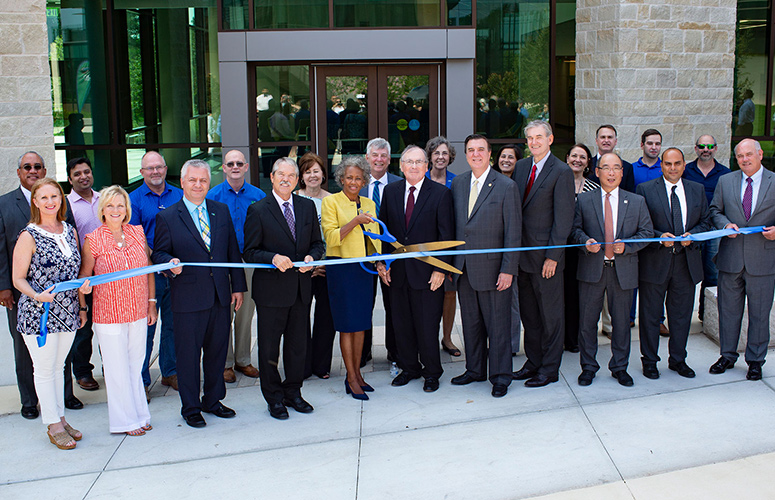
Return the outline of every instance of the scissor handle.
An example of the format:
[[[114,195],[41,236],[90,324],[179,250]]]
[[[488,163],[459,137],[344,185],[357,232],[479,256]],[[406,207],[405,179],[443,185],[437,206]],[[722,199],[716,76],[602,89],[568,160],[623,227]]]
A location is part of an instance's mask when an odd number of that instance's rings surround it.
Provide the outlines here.
[[[359,263],[363,270],[370,274],[376,275],[380,274],[377,271],[369,269],[368,267],[364,265],[366,263],[362,262]],[[385,261],[386,269],[389,270],[390,266],[394,259],[383,258],[384,263]],[[381,256],[380,254],[376,253],[374,253],[369,256]]]
[[[384,242],[392,243],[397,241],[395,237],[389,232],[386,226],[380,219],[374,218],[373,220],[377,222],[382,228],[383,234],[376,234],[369,231],[364,230],[363,234],[373,239],[377,239]]]

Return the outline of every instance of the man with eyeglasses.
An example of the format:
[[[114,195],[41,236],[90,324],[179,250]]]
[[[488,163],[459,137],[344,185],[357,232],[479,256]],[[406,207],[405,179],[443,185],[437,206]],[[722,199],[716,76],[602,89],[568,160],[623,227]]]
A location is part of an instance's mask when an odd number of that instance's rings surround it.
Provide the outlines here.
[[[250,205],[263,199],[266,195],[262,190],[246,182],[249,166],[242,152],[238,150],[229,150],[224,157],[222,166],[225,180],[210,190],[207,195],[207,199],[218,201],[225,204],[229,209],[236,235],[240,253],[244,252],[244,227],[248,209]],[[235,369],[251,379],[259,377],[259,371],[251,362],[251,350],[253,307],[243,307],[236,311],[232,305],[232,316],[233,324],[230,332],[224,376],[225,383],[236,383]],[[253,268],[245,270],[248,289],[246,294],[252,297],[252,284]]]
[[[166,183],[167,166],[164,158],[159,152],[149,151],[142,157],[140,172],[145,182],[130,194],[132,214],[130,224],[143,226],[149,248],[153,249],[157,214],[181,200],[183,196],[183,190]],[[159,354],[159,364],[162,376],[161,384],[178,390],[172,309],[171,311],[170,280],[165,274],[157,273],[155,279],[157,306],[161,320]],[[149,367],[157,324],[148,327],[146,354],[142,372],[142,376],[148,398],[151,381]]]
[[[391,161],[391,144],[383,138],[378,137],[368,141],[366,149],[366,159],[369,164],[371,177],[369,185],[361,189],[359,195],[372,199],[375,203],[378,217],[380,211],[382,198],[385,187],[390,183],[400,181],[401,177],[388,172]],[[396,361],[395,354],[395,338],[388,289],[383,283],[381,287],[384,307],[386,316],[385,325],[385,343],[388,354],[388,361]],[[373,331],[370,329],[365,332],[361,363],[361,367],[365,366],[368,361],[372,359],[372,352],[371,354]],[[374,296],[376,302],[376,294],[377,278],[374,282]]]
[[[577,244],[585,244],[584,251],[580,252],[577,276],[579,281],[580,311],[579,349],[582,372],[578,378],[578,383],[581,387],[590,385],[600,367],[596,360],[597,348],[597,325],[606,293],[612,320],[611,350],[613,354],[607,366],[620,385],[628,387],[634,384],[632,377],[627,373],[631,341],[631,334],[628,322],[628,310],[632,301],[632,292],[638,284],[638,251],[648,243],[620,243],[624,239],[650,238],[653,233],[651,220],[644,198],[619,188],[622,178],[622,161],[617,154],[609,153],[601,156],[596,169],[601,188],[578,195],[571,239]]]
[[[695,151],[698,158],[687,164],[682,178],[703,184],[709,207],[715,190],[721,176],[731,173],[730,169],[718,162],[715,157],[717,150],[717,143],[714,137],[706,134],[699,137],[695,145]],[[704,300],[706,287],[717,287],[718,270],[713,260],[718,252],[720,239],[714,239],[702,243],[702,251],[703,279],[700,290],[698,314],[700,321],[704,321]]]
[[[13,340],[17,383],[22,404],[21,415],[28,420],[39,417],[38,400],[34,384],[32,361],[23,339],[17,328],[17,311],[15,306],[21,295],[11,284],[13,250],[20,232],[30,221],[31,189],[36,181],[47,176],[44,160],[37,152],[28,151],[19,158],[17,173],[20,180],[20,187],[0,197],[0,306],[6,307],[10,332]],[[72,378],[70,373],[72,354],[66,358],[64,373],[64,384],[65,407],[69,409],[82,409],[84,404],[73,395]],[[68,201],[67,206],[67,222],[75,228],[75,222]]]
[[[383,262],[376,265],[383,283],[388,287],[392,310],[393,323],[396,333],[395,341],[396,353],[402,372],[392,380],[392,386],[404,386],[412,380],[424,377],[424,392],[435,392],[439,387],[439,378],[443,373],[438,346],[438,330],[443,308],[445,271],[415,259],[394,261],[388,270]],[[426,178],[428,163],[425,151],[417,146],[408,146],[401,155],[400,165],[406,180],[390,184],[385,188],[380,218],[401,244],[406,245],[437,241],[453,240],[455,234],[453,205],[451,191],[442,185]],[[449,263],[453,260],[451,256],[439,259]]]

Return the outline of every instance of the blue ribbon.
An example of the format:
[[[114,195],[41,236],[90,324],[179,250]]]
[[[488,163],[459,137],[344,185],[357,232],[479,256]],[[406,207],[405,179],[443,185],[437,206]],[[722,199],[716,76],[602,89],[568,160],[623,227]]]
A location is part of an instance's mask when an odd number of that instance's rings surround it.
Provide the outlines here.
[[[320,260],[308,262],[299,261],[293,263],[293,267],[325,266],[382,261],[388,261],[430,256],[437,257],[441,256],[470,255],[494,253],[502,253],[583,247],[587,244],[574,244],[541,246],[458,250],[422,251],[397,254],[374,254],[366,257],[329,260]],[[232,268],[276,269],[273,264],[248,263],[182,262],[177,265],[167,263],[104,274],[57,283],[51,293],[77,289],[89,278],[91,287],[93,286],[170,269],[177,266]],[[735,229],[724,229],[670,238],[651,238],[625,239],[617,241],[623,243],[666,242],[682,242],[686,241],[701,242],[736,234],[748,235],[764,232],[764,225]],[[37,339],[39,347],[45,345],[47,333],[47,321],[49,313],[50,303],[46,302],[41,320],[40,334]],[[383,222],[375,218],[385,232],[381,235],[365,231],[363,232],[369,237],[390,243],[397,240],[388,232]]]

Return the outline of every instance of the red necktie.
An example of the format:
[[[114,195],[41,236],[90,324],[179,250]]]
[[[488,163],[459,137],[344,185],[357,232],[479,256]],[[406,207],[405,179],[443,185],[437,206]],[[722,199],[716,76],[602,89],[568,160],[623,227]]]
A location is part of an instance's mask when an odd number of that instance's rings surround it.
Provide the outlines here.
[[[612,259],[614,256],[613,242],[614,238],[613,217],[612,208],[610,201],[610,193],[607,193],[605,198],[604,217],[604,238],[606,243],[604,253],[606,259]]]
[[[537,169],[537,165],[533,164],[531,172],[526,189],[524,197],[525,201],[526,200],[530,192],[535,180],[536,176]]]
[[[410,186],[407,200],[406,205],[405,215],[405,219],[407,230],[409,225],[409,224],[413,211],[415,203],[414,194],[415,186]]]

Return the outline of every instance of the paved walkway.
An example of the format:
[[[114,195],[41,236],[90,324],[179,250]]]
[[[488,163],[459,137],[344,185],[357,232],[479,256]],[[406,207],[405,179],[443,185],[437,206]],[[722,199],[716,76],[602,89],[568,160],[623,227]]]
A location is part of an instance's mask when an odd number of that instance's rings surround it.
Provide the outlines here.
[[[565,353],[559,382],[541,389],[528,389],[516,381],[504,399],[491,398],[489,382],[462,387],[451,386],[448,379],[464,371],[463,362],[442,353],[445,371],[440,391],[426,395],[419,380],[401,388],[392,388],[383,350],[365,378],[377,389],[370,401],[361,403],[345,395],[341,370],[328,380],[310,379],[304,385],[304,397],[316,407],[311,416],[292,412],[289,421],[270,419],[256,382],[239,374],[238,384],[230,384],[224,403],[238,411],[236,419],[222,420],[205,414],[208,424],[205,429],[191,429],[181,420],[178,393],[155,383],[151,408],[154,430],[140,438],[109,434],[104,389],[93,393],[75,390],[87,404],[84,410],[68,412],[68,420],[86,435],[74,451],[60,451],[48,442],[42,422],[21,419],[15,386],[0,387],[0,498],[92,499],[139,498],[438,499],[510,499],[538,497],[550,499],[638,499],[775,498],[775,371],[766,364],[764,381],[746,382],[744,362],[722,376],[709,375],[707,369],[718,357],[718,347],[700,333],[701,325],[696,323],[689,341],[689,363],[697,372],[696,379],[683,379],[660,363],[662,377],[654,382],[641,376],[637,340],[633,344],[630,369],[636,386],[624,389],[603,369],[590,387],[579,387],[575,381],[580,371],[577,354]],[[602,336],[599,359],[604,366],[611,352]],[[518,369],[525,360],[521,355],[513,363]],[[662,339],[661,352],[667,352],[666,339]],[[459,343],[459,323],[454,332]]]

